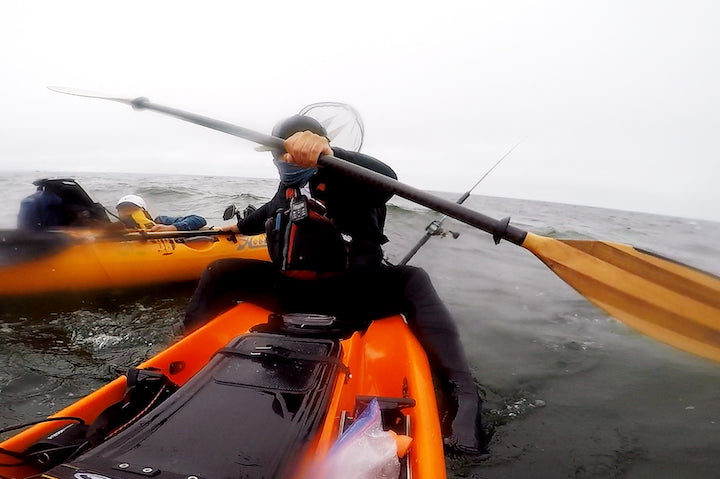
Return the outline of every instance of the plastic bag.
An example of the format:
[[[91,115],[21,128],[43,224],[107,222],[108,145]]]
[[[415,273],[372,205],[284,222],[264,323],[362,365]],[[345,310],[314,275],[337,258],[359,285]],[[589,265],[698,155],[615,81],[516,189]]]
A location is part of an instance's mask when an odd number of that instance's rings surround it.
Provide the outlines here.
[[[334,479],[338,478],[349,479],[398,479],[400,471],[400,466],[396,441],[392,434],[383,430],[381,412],[377,400],[373,399],[368,406],[332,446],[324,460],[313,471],[313,477],[320,479]]]

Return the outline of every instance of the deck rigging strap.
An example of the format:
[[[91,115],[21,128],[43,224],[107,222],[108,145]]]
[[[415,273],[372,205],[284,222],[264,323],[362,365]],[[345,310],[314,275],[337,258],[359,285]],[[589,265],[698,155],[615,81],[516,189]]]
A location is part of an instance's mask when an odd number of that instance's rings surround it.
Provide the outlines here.
[[[299,353],[283,347],[275,346],[267,346],[266,349],[256,348],[255,351],[248,352],[228,347],[220,349],[216,354],[229,354],[252,358],[261,357],[278,357],[290,360],[298,360],[327,363],[337,366],[346,376],[347,378],[351,378],[351,372],[348,366],[343,363],[339,358],[317,355],[311,355]]]

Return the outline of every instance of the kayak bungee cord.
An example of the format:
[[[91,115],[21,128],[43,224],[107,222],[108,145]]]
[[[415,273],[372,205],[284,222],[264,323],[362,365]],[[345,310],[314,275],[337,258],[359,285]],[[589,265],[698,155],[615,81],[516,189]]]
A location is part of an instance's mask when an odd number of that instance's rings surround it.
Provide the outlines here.
[[[442,224],[448,216],[444,215],[440,219],[432,221],[425,229],[426,233],[406,255],[398,264],[403,265],[407,264],[409,261],[429,239],[430,237],[439,235],[445,237],[449,232],[456,240],[460,234],[442,229]],[[471,194],[474,189],[518,146],[525,140],[523,139],[512,147],[465,193],[455,203],[462,204]]]
[[[3,434],[12,431],[43,423],[55,421],[74,421],[81,425],[86,424],[83,418],[72,416],[65,416],[63,417],[51,417],[18,425],[9,426],[2,429],[0,429],[0,434]]]
[[[691,353],[720,362],[720,277],[641,250],[628,245],[604,241],[584,240],[563,240],[537,235],[511,225],[509,217],[498,220],[377,173],[329,155],[321,155],[318,159],[318,166],[327,167],[422,205],[491,234],[496,245],[503,239],[526,249],[535,255],[558,276],[592,303],[614,317],[649,336]],[[132,99],[115,97],[71,88],[49,87],[53,91],[72,95],[103,99],[127,104],[138,110],[151,110],[252,141],[278,151],[284,151],[284,140],[207,117],[153,103],[143,97]]]

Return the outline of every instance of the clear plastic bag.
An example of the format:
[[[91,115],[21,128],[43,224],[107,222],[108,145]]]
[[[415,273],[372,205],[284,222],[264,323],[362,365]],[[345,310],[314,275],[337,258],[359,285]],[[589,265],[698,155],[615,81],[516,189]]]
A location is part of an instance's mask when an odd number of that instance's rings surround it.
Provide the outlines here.
[[[313,471],[313,477],[320,479],[398,479],[400,471],[400,466],[396,441],[392,434],[383,430],[381,412],[377,400],[373,399],[368,406],[348,428],[331,448],[324,460]]]

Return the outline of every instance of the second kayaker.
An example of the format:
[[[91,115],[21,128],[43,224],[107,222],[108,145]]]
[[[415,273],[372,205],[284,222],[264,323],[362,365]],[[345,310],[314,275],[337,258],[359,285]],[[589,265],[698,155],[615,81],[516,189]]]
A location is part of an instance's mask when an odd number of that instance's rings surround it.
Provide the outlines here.
[[[117,201],[116,208],[120,220],[126,227],[137,229],[142,229],[154,232],[159,231],[185,231],[198,230],[206,225],[206,219],[198,215],[176,216],[158,216],[154,218],[148,212],[146,203],[143,198],[138,195],[131,194],[124,196]]]

